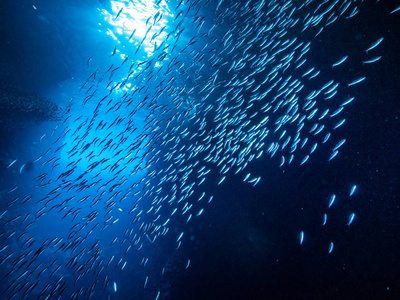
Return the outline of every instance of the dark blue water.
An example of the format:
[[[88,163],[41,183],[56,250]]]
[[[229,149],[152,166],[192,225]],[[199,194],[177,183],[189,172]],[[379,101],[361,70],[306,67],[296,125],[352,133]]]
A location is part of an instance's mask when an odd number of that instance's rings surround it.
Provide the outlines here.
[[[300,2],[274,1],[255,11],[261,1],[247,2],[223,1],[216,12],[217,2],[180,1],[136,2],[134,17],[128,13],[129,1],[41,1],[0,3],[0,135],[0,221],[1,299],[250,299],[320,299],[398,298],[399,293],[399,151],[400,11],[389,14],[400,5],[394,1],[353,2],[343,15],[328,25],[326,19],[303,31],[301,25],[286,26],[283,21],[298,18],[303,25],[319,4],[312,2],[303,8]],[[287,79],[295,85],[297,78],[305,86],[296,93],[301,108],[305,98],[331,80],[338,84],[337,93],[330,100],[322,91],[315,105],[318,115],[329,108],[329,114],[321,122],[317,117],[306,119],[299,146],[291,152],[290,147],[297,132],[297,122],[286,123],[274,132],[287,107],[274,109],[281,98],[286,101],[293,94],[279,95],[286,87],[275,88],[262,99],[253,102],[252,97],[265,91],[277,81],[280,85]],[[274,67],[285,62],[293,49],[283,46],[293,40],[300,49],[310,41],[310,50],[304,50],[305,66],[296,68],[299,49],[292,52],[295,58],[265,85],[261,84]],[[226,164],[248,146],[253,157],[245,156],[246,166],[236,175],[237,167],[222,175]],[[267,58],[274,57],[264,70],[239,83],[254,70],[252,63],[268,51]],[[266,126],[269,132],[264,144],[255,149],[261,135],[256,127],[267,114],[270,118]],[[271,143],[282,144],[291,135],[290,145],[274,154],[267,149]],[[337,116],[329,117],[343,101],[355,97]],[[233,72],[228,70],[234,60],[242,58],[246,64]],[[207,155],[222,143],[223,154],[213,160]],[[322,133],[313,135],[311,128],[314,123],[325,124]],[[312,67],[320,72],[307,81],[303,74]],[[335,145],[346,138],[336,157],[329,161]],[[263,50],[261,45],[268,42],[267,37],[281,42]],[[236,113],[246,112],[243,122],[234,123]],[[271,24],[279,25],[261,34],[256,31]],[[346,62],[332,69],[332,64],[347,55]],[[331,9],[338,15],[348,0]],[[366,49],[383,36],[383,41],[367,53]],[[321,142],[328,131],[333,135],[325,144]],[[243,180],[250,173],[249,181],[260,178],[256,185]],[[263,111],[264,103],[272,103],[269,113]],[[348,86],[353,80],[364,77],[362,82]],[[333,129],[341,119],[347,119],[341,127]],[[336,200],[328,209],[329,200],[334,193]],[[358,12],[354,17],[346,18],[356,7]],[[314,142],[318,144],[314,153],[309,152]],[[300,9],[288,16],[292,6]],[[243,98],[236,100],[235,90]],[[305,136],[309,140],[301,150]],[[367,61],[381,56],[375,63]],[[322,226],[325,213],[328,221]],[[137,31],[129,40],[134,27]]]

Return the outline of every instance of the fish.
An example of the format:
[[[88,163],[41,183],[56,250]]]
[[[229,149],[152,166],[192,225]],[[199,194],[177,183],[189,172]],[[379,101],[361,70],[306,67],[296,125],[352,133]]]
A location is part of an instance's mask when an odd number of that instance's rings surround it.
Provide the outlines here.
[[[333,204],[335,202],[336,196],[334,193],[330,198],[329,205],[328,203],[328,208],[330,208]]]
[[[190,260],[189,258],[186,266],[185,269],[189,269],[188,268],[190,264]]]
[[[400,6],[398,6],[398,7],[391,11],[389,14],[390,15],[399,11],[400,11]]]
[[[343,140],[339,141],[333,149],[333,151],[335,151],[341,147],[346,141],[346,139],[341,139]]]
[[[336,157],[339,152],[340,151],[336,150],[334,151],[333,151],[328,160],[329,161],[330,161],[334,158]]]
[[[344,101],[341,105],[341,106],[345,106],[351,103],[355,98],[353,97],[350,98]]]
[[[355,218],[355,213],[351,213],[349,217],[348,224],[347,222],[346,226],[350,226],[353,222]]]
[[[175,4],[161,3],[152,11],[141,2],[111,11],[101,10],[102,21],[98,33],[112,39],[114,47],[111,54],[100,48],[82,62],[83,75],[76,93],[63,110],[61,120],[39,139],[41,154],[35,154],[35,169],[24,174],[24,182],[10,185],[6,209],[1,215],[5,227],[3,237],[9,246],[0,248],[6,285],[3,297],[21,299],[37,294],[41,298],[93,298],[106,292],[117,293],[117,275],[129,277],[132,271],[130,253],[142,254],[138,261],[144,281],[130,281],[149,291],[149,276],[156,276],[157,253],[148,250],[162,239],[172,238],[177,250],[195,237],[195,222],[203,222],[211,203],[222,197],[218,189],[231,188],[235,178],[250,184],[249,188],[262,189],[266,180],[262,165],[268,165],[268,172],[282,172],[302,165],[305,169],[314,168],[313,161],[335,158],[346,141],[339,127],[357,125],[338,116],[348,113],[349,104],[357,105],[352,94],[366,78],[348,68],[339,68],[352,62],[346,52],[355,58],[357,47],[345,49],[317,64],[319,40],[336,24],[361,13],[361,3],[326,1],[312,5],[311,1],[242,3],[222,0],[215,3],[211,1],[179,1]],[[158,278],[150,282],[156,299],[161,298]],[[344,86],[341,71],[357,79]],[[195,259],[187,259],[178,269],[188,269]],[[363,60],[364,64],[380,63],[381,57]],[[304,244],[305,232],[298,229],[300,247]],[[123,25],[125,17],[142,22],[142,26],[127,22]],[[330,194],[328,208],[332,211],[336,196]],[[163,276],[172,268],[166,264],[158,276]],[[323,213],[322,226],[327,229],[327,213]],[[368,54],[383,41],[377,41],[368,50]],[[28,170],[29,164],[20,168],[20,174]],[[355,215],[350,215],[347,227],[354,221]],[[335,218],[330,218],[330,225],[334,228]],[[332,241],[327,253],[334,251]],[[33,184],[27,179],[32,171]],[[50,224],[52,230],[41,230]],[[357,189],[350,190],[351,198]]]
[[[334,246],[334,243],[332,242],[330,242],[328,253],[329,254],[331,254],[333,250]]]
[[[382,57],[383,56],[378,56],[374,58],[366,61],[361,62],[364,64],[369,64],[379,61]]]
[[[346,61],[348,57],[347,55],[343,57],[336,62],[332,64],[332,69],[340,65]]]
[[[346,121],[346,119],[343,119],[337,123],[333,128],[333,130],[335,130],[343,125]]]
[[[301,162],[300,165],[303,165],[306,161],[307,163],[308,158],[309,160],[309,155],[306,155]]]
[[[357,185],[353,185],[351,188],[349,195],[349,197],[353,196],[357,188]]]
[[[22,175],[22,173],[25,167],[25,164],[24,164],[20,167],[19,172],[19,174]]]
[[[87,66],[90,67],[90,62],[92,61],[93,57],[94,56],[90,56],[87,61]],[[44,134],[40,140],[41,142],[42,140],[42,138],[46,135]]]
[[[322,226],[325,226],[327,222],[327,215],[326,212],[323,216],[323,221]]]
[[[368,54],[368,52],[376,48],[384,39],[383,37],[379,38],[378,40],[371,44],[371,46],[364,51]]]
[[[365,77],[361,77],[359,78],[358,78],[351,82],[346,85],[349,87],[355,85],[365,80],[367,78]]]
[[[122,7],[118,12],[114,19],[114,21],[116,21],[122,12],[124,7]]]
[[[117,50],[117,46],[115,44],[113,51],[110,56],[111,57],[115,55]],[[110,68],[111,70],[111,67]]]
[[[7,169],[8,169],[15,164],[18,160],[16,159],[14,160],[10,163],[8,164]]]
[[[338,109],[333,112],[330,116],[331,118],[338,115],[344,108],[343,106],[340,106]]]
[[[331,133],[328,132],[324,138],[324,141],[323,139],[322,144],[326,143],[329,138],[330,138],[331,134]]]
[[[16,189],[17,191],[18,186],[16,186],[11,189],[7,191],[7,193],[11,193],[15,191]]]

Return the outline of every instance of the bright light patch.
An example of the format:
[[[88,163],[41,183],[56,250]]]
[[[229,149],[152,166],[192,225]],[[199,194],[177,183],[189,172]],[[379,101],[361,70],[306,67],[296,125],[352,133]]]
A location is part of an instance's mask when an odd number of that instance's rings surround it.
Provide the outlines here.
[[[118,41],[118,39],[110,29],[107,30],[107,35],[109,35],[116,41]]]
[[[112,11],[114,13],[110,14],[106,9],[101,10],[101,12],[104,16],[104,20],[109,24],[113,26],[113,28],[107,30],[107,34],[113,37],[115,40],[120,42],[124,40],[133,43],[137,46],[143,41],[144,48],[148,53],[150,55],[154,48],[155,44],[160,45],[162,41],[166,38],[166,33],[164,29],[167,24],[167,18],[172,16],[172,15],[165,0],[160,1],[156,4],[154,0],[135,1],[135,3],[127,0],[122,0],[120,1],[111,1]]]

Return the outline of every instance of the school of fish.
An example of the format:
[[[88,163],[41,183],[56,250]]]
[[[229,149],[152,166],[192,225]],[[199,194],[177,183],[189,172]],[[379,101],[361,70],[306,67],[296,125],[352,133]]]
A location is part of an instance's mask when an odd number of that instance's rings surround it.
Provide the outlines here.
[[[143,28],[132,29],[125,38],[116,38],[115,47],[107,52],[104,65],[96,64],[99,54],[91,56],[84,67],[90,71],[64,111],[62,119],[51,131],[43,134],[38,143],[47,149],[33,161],[37,174],[34,179],[34,192],[24,194],[25,188],[20,186],[10,188],[6,210],[0,212],[1,232],[0,262],[4,288],[0,293],[4,299],[106,299],[105,293],[118,293],[121,288],[113,278],[113,272],[126,272],[130,265],[126,255],[135,251],[143,257],[140,264],[145,267],[150,257],[142,250],[166,235],[173,236],[178,249],[185,238],[184,224],[202,216],[214,196],[204,186],[229,184],[229,177],[238,176],[250,185],[258,186],[266,179],[245,169],[261,160],[272,160],[276,168],[287,168],[294,164],[307,166],[317,152],[328,162],[339,156],[346,139],[341,130],[346,122],[343,111],[358,100],[348,94],[368,80],[366,76],[355,74],[352,81],[342,84],[335,74],[354,58],[343,52],[332,58],[327,69],[313,66],[310,55],[315,37],[335,24],[352,18],[360,12],[363,1],[337,0],[313,1],[250,0],[246,1],[212,0],[160,1],[152,4],[155,10],[143,23]],[[380,45],[384,44],[384,37],[371,37],[370,46],[365,51],[369,58],[361,63],[366,66],[381,61]],[[130,1],[122,2],[122,6],[109,20],[116,22],[125,15]],[[18,168],[21,176],[25,176],[24,167],[13,161],[8,168]],[[346,226],[357,221],[357,213],[350,212]],[[334,210],[336,196],[332,194],[326,206]],[[300,245],[306,244],[307,232],[300,231]],[[143,288],[147,287],[155,276],[151,274],[144,279]],[[335,248],[333,242],[326,246],[330,255]],[[350,198],[358,190],[355,184],[350,190]],[[324,213],[322,225],[330,221]],[[154,293],[155,300],[161,297],[159,291]],[[183,225],[174,226],[180,220]]]

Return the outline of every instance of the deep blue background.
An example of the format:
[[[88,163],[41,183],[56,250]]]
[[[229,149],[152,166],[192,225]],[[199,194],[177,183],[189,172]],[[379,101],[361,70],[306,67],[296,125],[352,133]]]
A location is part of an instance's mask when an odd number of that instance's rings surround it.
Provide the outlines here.
[[[351,74],[359,72],[367,77],[367,82],[351,94],[358,99],[345,113],[346,121],[345,131],[346,143],[337,159],[331,163],[315,155],[306,167],[294,166],[280,170],[278,159],[266,159],[250,165],[249,170],[263,176],[262,182],[254,188],[242,182],[241,177],[229,175],[224,185],[208,187],[215,200],[207,207],[202,217],[189,224],[188,232],[193,232],[194,240],[185,240],[186,245],[175,255],[174,264],[186,266],[187,257],[192,258],[189,270],[179,267],[160,283],[169,289],[171,299],[258,299],[281,298],[297,299],[344,298],[397,298],[400,294],[400,222],[399,194],[400,146],[400,103],[399,99],[400,77],[400,14],[388,16],[389,12],[399,5],[390,1],[380,1],[384,3],[363,4],[355,18],[337,24],[325,31],[312,42],[311,56],[317,65],[338,56],[337,52],[342,48],[357,55],[369,46],[371,39],[384,36],[384,43],[380,46],[381,62],[366,66],[359,64],[350,65]],[[6,88],[12,87],[24,93],[42,94],[79,73],[82,66],[86,66],[87,55],[106,48],[106,44],[86,24],[96,21],[85,13],[85,8],[97,2],[70,1],[71,5],[50,1],[39,1],[36,5],[45,12],[39,14],[32,10],[31,3],[23,5],[2,1],[0,5],[0,60],[2,68],[0,83]],[[11,132],[2,130],[0,153],[1,159],[6,160],[18,153],[29,158],[31,129],[23,128]],[[333,192],[339,196],[338,208],[329,217],[335,224],[328,228],[320,227],[328,198]],[[350,229],[345,227],[348,216],[353,210],[358,216]],[[3,165],[0,171],[2,189],[8,186],[6,169]],[[298,236],[301,229],[307,233],[303,247],[298,247]],[[348,199],[347,195],[353,183],[358,185],[356,197]],[[335,240],[334,252],[327,255],[330,240]],[[338,75],[348,82],[346,70],[340,69]],[[80,31],[91,37],[92,41],[80,38]],[[65,105],[65,100],[53,99],[58,105]],[[70,7],[81,7],[71,12]]]

